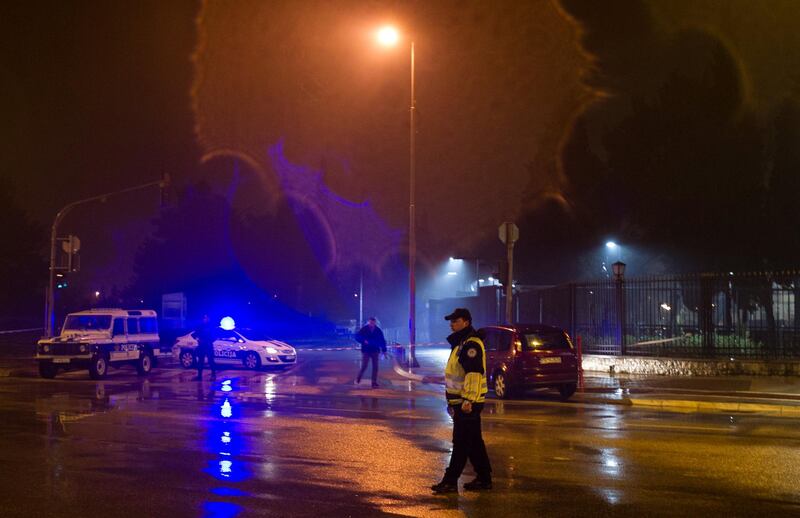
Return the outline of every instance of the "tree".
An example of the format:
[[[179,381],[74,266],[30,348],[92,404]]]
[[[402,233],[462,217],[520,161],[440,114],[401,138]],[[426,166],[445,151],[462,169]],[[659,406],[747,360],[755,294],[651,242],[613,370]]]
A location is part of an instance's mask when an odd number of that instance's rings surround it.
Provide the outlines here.
[[[15,202],[13,184],[8,178],[0,176],[0,241],[2,248],[0,255],[0,271],[3,277],[3,288],[0,293],[0,328],[34,325],[40,321],[47,275],[47,265],[43,254],[47,240],[45,231],[42,226],[31,220],[27,213]]]
[[[290,209],[283,204],[276,210],[255,214],[244,214],[234,209],[225,197],[217,194],[205,184],[188,186],[178,198],[174,206],[164,208],[153,222],[155,230],[138,251],[134,267],[134,280],[127,290],[128,298],[145,299],[148,306],[158,307],[163,293],[184,292],[189,300],[189,319],[199,318],[204,312],[215,313],[230,312],[240,316],[249,315],[250,325],[267,326],[276,334],[309,333],[324,327],[326,314],[335,313],[342,301],[332,280],[327,277],[313,251],[302,237]]]
[[[185,290],[206,279],[214,278],[222,272],[233,270],[235,265],[230,243],[230,226],[236,219],[225,199],[214,194],[206,184],[187,188],[175,206],[164,208],[154,221],[155,230],[150,238],[145,241],[137,254],[134,267],[134,281],[129,291],[142,295],[152,304],[159,302],[162,293]]]
[[[566,199],[570,199],[583,225],[611,233],[627,243],[691,251],[696,269],[744,269],[758,267],[768,260],[764,246],[743,246],[744,241],[759,243],[767,235],[764,185],[770,166],[766,154],[766,130],[746,102],[739,60],[719,37],[699,29],[683,29],[670,34],[658,31],[644,2],[633,0],[612,4],[622,19],[637,21],[612,27],[602,20],[615,19],[602,6],[564,0],[565,9],[582,25],[584,49],[595,57],[596,66],[586,80],[598,95],[576,119],[562,152]]]

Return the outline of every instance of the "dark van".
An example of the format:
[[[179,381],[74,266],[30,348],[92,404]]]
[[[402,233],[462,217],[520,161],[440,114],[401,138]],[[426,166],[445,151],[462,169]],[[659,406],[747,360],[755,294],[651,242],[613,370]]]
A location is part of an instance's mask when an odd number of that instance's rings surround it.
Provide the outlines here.
[[[484,334],[487,359],[487,373],[489,386],[493,388],[498,398],[507,399],[527,389],[534,388],[553,388],[559,391],[562,399],[567,399],[575,393],[578,380],[578,363],[575,349],[567,333],[560,328],[537,324],[516,324],[483,327],[479,332]]]

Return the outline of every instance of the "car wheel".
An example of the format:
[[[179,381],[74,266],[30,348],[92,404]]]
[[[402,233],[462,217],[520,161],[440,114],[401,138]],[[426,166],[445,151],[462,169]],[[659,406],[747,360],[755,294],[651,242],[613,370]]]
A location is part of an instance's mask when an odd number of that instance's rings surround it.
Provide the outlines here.
[[[568,383],[562,385],[558,387],[559,392],[562,400],[566,400],[574,394],[578,386],[574,383]]]
[[[248,352],[243,358],[243,363],[246,368],[255,370],[259,368],[261,364],[259,356],[253,352]]]
[[[51,379],[55,377],[58,371],[58,367],[51,362],[39,361],[39,373],[42,378]]]
[[[183,368],[188,369],[192,368],[195,364],[195,357],[194,352],[188,349],[182,349],[180,353],[179,358],[180,363]]]
[[[148,351],[143,351],[139,359],[136,364],[137,373],[141,376],[147,375],[151,372],[153,365],[153,361],[152,356]]]
[[[506,375],[502,372],[497,372],[494,377],[494,389],[496,397],[500,399],[509,399],[511,396],[511,388],[508,382]]]
[[[91,362],[89,366],[89,373],[91,378],[96,380],[99,379],[103,379],[107,375],[108,369],[108,362],[106,358],[103,354],[98,354],[92,357]]]

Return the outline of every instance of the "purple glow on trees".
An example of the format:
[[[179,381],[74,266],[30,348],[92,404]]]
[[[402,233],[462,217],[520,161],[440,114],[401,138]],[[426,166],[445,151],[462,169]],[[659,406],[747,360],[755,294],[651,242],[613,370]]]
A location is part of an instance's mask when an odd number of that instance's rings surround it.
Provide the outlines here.
[[[385,263],[399,249],[402,232],[389,226],[375,211],[368,200],[358,203],[342,198],[328,188],[323,181],[321,171],[307,166],[292,163],[286,158],[282,139],[269,148],[268,152],[272,168],[278,176],[284,194],[306,238],[326,271],[340,271],[355,267],[369,269],[378,274]]]

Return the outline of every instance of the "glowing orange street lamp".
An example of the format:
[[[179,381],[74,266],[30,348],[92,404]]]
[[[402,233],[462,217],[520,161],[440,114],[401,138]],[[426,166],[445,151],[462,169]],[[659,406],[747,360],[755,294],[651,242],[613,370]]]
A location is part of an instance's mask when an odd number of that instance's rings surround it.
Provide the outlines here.
[[[399,33],[396,28],[390,26],[386,26],[379,29],[377,33],[377,39],[380,44],[386,46],[393,46],[397,44],[399,40]]]
[[[415,216],[415,111],[416,107],[415,88],[415,45],[413,39],[410,44],[410,150],[409,175],[410,179],[409,190],[409,250],[408,257],[409,281],[409,367],[418,365],[415,356],[415,269],[416,247]],[[400,35],[397,29],[391,26],[384,26],[377,31],[376,36],[378,43],[384,46],[394,46],[399,43]]]

